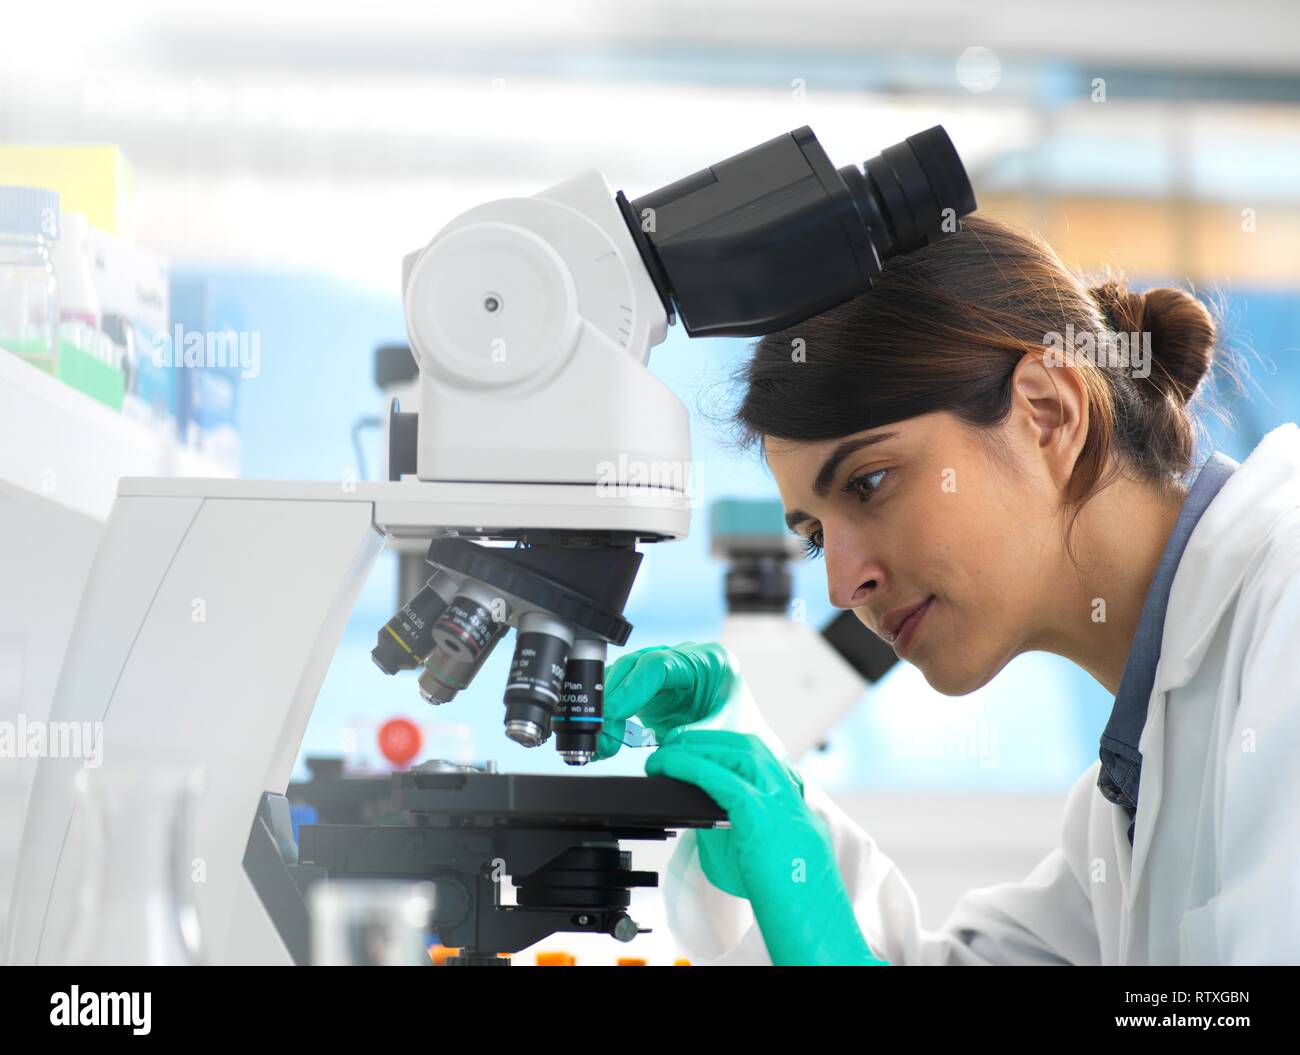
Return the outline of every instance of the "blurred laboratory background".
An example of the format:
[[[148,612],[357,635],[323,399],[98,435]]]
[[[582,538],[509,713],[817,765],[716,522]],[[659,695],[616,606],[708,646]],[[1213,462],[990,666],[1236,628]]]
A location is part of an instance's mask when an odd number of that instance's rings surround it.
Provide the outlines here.
[[[1287,0],[979,4],[955,0],[698,0],[335,4],[307,1],[71,4],[56,1],[7,8],[0,40],[0,185],[56,189],[62,236],[55,265],[66,294],[53,358],[0,332],[0,718],[44,716],[84,581],[119,476],[161,474],[328,480],[374,479],[383,467],[380,419],[393,392],[376,385],[376,348],[404,343],[400,261],[466,208],[497,197],[531,194],[593,166],[632,198],[801,125],[811,126],[836,165],[858,162],[937,122],[945,125],[970,173],[982,212],[1036,230],[1079,269],[1121,268],[1137,286],[1184,283],[1223,311],[1225,343],[1250,367],[1244,388],[1218,386],[1225,419],[1207,418],[1206,446],[1242,458],[1271,426],[1300,417],[1300,7]],[[1056,656],[1020,656],[989,686],[962,699],[940,697],[905,663],[863,686],[855,702],[797,761],[903,866],[929,927],[938,927],[964,889],[1022,877],[1055,842],[1065,791],[1094,760],[1112,700],[1103,688]],[[725,620],[725,562],[710,548],[709,511],[723,499],[776,500],[775,485],[757,457],[728,444],[729,377],[752,346],[744,339],[691,340],[677,327],[648,364],[684,401],[693,415],[692,532],[686,541],[649,547],[627,613],[635,628],[627,648],[718,639]],[[415,723],[419,756],[496,762],[500,770],[566,772],[555,752],[524,749],[501,734],[500,676],[486,676],[442,709],[421,702],[413,675],[384,678],[369,653],[398,600],[398,556],[381,556],[328,673],[299,758],[342,758],[349,772],[375,772],[396,765],[380,734],[392,718]],[[33,759],[0,766],[0,884],[7,893]],[[232,362],[198,371],[157,370],[151,350],[172,347],[175,328],[229,337]],[[789,618],[820,628],[832,618],[821,563],[794,560]],[[630,748],[589,772],[641,773],[645,752]],[[379,361],[400,373],[400,351]]]

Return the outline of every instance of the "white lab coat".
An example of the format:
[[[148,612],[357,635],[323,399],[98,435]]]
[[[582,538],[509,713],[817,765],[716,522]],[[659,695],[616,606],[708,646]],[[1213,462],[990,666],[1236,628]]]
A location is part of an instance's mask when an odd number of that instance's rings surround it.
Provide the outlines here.
[[[1134,846],[1128,845],[1128,813],[1102,796],[1097,786],[1099,761],[1082,774],[1067,797],[1060,842],[1024,879],[967,892],[937,932],[922,929],[915,896],[897,867],[825,793],[809,783],[805,799],[829,826],[842,875],[864,935],[876,952],[895,964],[1300,964],[1300,429],[1289,423],[1269,433],[1212,500],[1191,535],[1172,584],[1155,682],[1139,746],[1143,759]],[[696,964],[767,964],[771,962],[748,903],[711,886],[699,865],[695,833],[686,831],[670,860],[664,888],[670,930]]]

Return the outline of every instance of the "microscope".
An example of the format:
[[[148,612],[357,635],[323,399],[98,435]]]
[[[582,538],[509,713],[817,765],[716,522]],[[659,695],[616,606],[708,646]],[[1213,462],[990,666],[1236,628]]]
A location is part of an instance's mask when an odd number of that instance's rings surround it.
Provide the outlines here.
[[[490,653],[513,633],[513,655],[502,697],[504,735],[531,748],[550,744],[575,768],[591,761],[601,727],[606,650],[626,643],[632,628],[623,613],[645,545],[685,537],[690,441],[686,408],[646,367],[649,353],[679,318],[689,336],[756,336],[785,329],[866,291],[888,260],[953,233],[977,203],[949,136],[937,125],[861,164],[834,168],[810,127],[799,128],[633,200],[592,169],[532,196],[492,201],[464,212],[403,262],[402,291],[409,341],[419,371],[416,409],[392,405],[386,422],[387,480],[326,482],[123,478],[86,589],[49,720],[102,723],[103,765],[88,782],[79,759],[42,758],[29,804],[11,914],[10,963],[64,963],[88,921],[83,894],[108,811],[88,805],[86,791],[162,767],[202,775],[202,788],[168,830],[176,844],[163,858],[164,875],[134,877],[157,888],[192,963],[310,963],[309,886],[352,877],[422,879],[436,887],[430,928],[467,963],[494,963],[555,931],[594,931],[628,941],[640,930],[627,914],[629,891],[658,877],[633,871],[620,839],[667,839],[675,828],[726,825],[726,813],[696,787],[666,778],[512,775],[428,762],[391,778],[395,823],[306,825],[293,840],[285,792],[320,685],[367,572],[384,544],[424,549],[426,579],[378,632],[373,661],[387,675],[417,670],[420,695],[441,706],[470,684]],[[118,824],[110,857],[119,870],[150,862],[129,822]],[[110,962],[147,962],[152,952],[143,933],[99,954]],[[518,891],[517,904],[503,905],[492,863],[503,864]]]

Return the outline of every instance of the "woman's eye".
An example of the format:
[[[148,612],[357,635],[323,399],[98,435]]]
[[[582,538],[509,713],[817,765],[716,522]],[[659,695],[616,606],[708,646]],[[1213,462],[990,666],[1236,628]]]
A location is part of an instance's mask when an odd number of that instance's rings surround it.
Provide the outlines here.
[[[881,482],[889,470],[882,469],[852,477],[843,485],[842,490],[847,493],[856,493],[862,502],[868,501],[879,487]],[[868,489],[864,491],[860,488],[860,484],[868,484]]]
[[[846,493],[856,493],[862,503],[868,501],[879,487],[889,470],[880,469],[851,478],[844,484],[841,490]],[[823,543],[821,539],[821,532],[817,531],[802,539],[805,556],[810,559],[820,556],[823,550]],[[860,489],[862,484],[867,485],[867,490]]]
[[[806,558],[810,559],[814,559],[820,555],[822,551],[822,545],[818,538],[821,532],[815,532],[807,537],[803,538],[803,545]]]

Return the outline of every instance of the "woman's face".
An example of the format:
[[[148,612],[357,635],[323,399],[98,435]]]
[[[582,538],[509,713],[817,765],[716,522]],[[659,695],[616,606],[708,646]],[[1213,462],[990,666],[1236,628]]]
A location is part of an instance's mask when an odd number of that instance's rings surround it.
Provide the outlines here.
[[[935,412],[835,440],[798,442],[765,437],[764,452],[776,480],[791,529],[825,560],[830,602],[838,608],[853,610],[865,625],[893,644],[898,653],[918,667],[934,689],[948,695],[964,695],[984,685],[1014,656],[1030,647],[1065,561],[1056,500],[1050,480],[1031,457],[1021,459],[1014,431],[1000,437],[982,434],[947,412]]]

